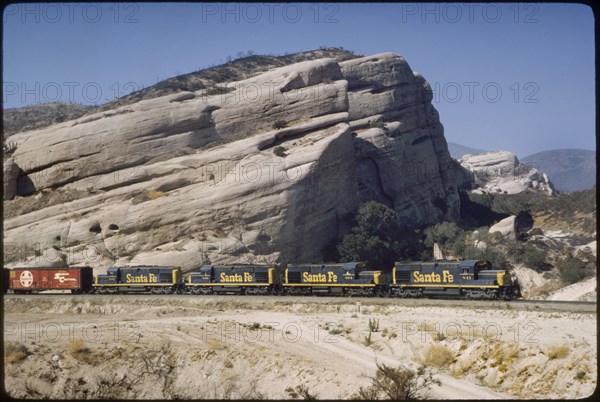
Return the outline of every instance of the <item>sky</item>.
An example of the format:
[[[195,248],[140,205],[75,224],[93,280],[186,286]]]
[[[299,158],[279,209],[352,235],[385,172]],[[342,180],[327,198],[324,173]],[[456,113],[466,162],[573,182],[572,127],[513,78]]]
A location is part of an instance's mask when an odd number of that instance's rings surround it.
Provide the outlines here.
[[[403,56],[414,71],[421,73],[434,89],[433,104],[439,112],[447,141],[487,150],[509,150],[522,157],[541,151],[563,148],[595,149],[595,84],[594,23],[592,10],[588,6],[575,4],[413,3],[178,3],[46,3],[42,4],[12,4],[4,7],[3,16],[3,108],[11,108],[54,101],[100,104],[167,78],[225,62],[228,56],[235,58],[241,52],[277,55],[326,47],[341,47],[366,55],[391,51]]]

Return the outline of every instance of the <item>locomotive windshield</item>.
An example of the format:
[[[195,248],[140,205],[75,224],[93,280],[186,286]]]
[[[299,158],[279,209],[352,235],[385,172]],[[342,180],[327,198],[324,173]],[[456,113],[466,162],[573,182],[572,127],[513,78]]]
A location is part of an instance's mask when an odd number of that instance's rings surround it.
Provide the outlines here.
[[[486,260],[479,260],[481,261],[477,261],[474,266],[476,271],[476,272],[482,270],[490,270],[492,269],[492,265],[490,261]]]

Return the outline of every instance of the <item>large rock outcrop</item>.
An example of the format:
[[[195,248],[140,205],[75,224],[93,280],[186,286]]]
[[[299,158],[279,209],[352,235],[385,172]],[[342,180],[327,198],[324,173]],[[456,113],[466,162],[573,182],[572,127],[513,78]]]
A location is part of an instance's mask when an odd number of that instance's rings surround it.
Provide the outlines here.
[[[408,228],[459,217],[458,188],[471,185],[471,176],[450,157],[428,83],[398,55],[387,53],[341,62],[331,59],[311,60],[272,70],[253,78],[224,85],[217,95],[207,95],[207,91],[185,92],[147,100],[10,137],[17,146],[12,158],[19,167],[15,200],[5,202],[5,260],[10,266],[50,256],[71,263],[86,263],[103,270],[108,263],[177,263],[190,270],[209,259],[214,262],[287,261],[321,261],[323,247],[347,231],[348,218],[364,200],[376,199],[396,209],[401,224]]]
[[[550,195],[555,194],[553,185],[546,174],[533,167],[519,162],[518,158],[513,153],[506,151],[492,151],[473,155],[469,154],[463,156],[459,161],[461,165],[473,173],[476,185],[479,186],[473,192],[480,192],[515,194],[529,190],[538,191]]]

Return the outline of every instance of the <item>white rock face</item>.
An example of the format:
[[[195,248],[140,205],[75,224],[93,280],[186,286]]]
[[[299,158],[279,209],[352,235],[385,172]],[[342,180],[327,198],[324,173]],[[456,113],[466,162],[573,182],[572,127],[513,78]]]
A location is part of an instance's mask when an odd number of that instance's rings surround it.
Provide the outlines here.
[[[506,151],[497,151],[473,155],[468,154],[463,156],[459,161],[461,165],[473,173],[475,180],[475,184],[480,187],[473,192],[479,192],[516,194],[528,190],[533,190],[543,192],[549,195],[554,195],[554,188],[547,175],[533,167],[520,163],[517,157],[513,153]]]
[[[309,61],[275,69],[248,80],[226,84],[229,93],[207,96],[204,91],[180,93],[152,99],[11,137],[18,145],[12,157],[21,170],[16,183],[16,200],[5,201],[5,208],[20,202],[31,203],[31,212],[8,217],[4,222],[5,262],[10,267],[32,258],[35,248],[60,250],[69,264],[89,264],[102,271],[109,264],[178,264],[188,271],[206,262],[321,261],[323,247],[348,231],[348,218],[365,200],[376,199],[396,209],[402,226],[411,227],[459,218],[458,188],[470,185],[471,176],[450,158],[437,113],[431,104],[431,87],[398,55],[387,53],[338,63],[333,58]],[[72,197],[68,202],[32,205],[33,197],[41,192]]]
[[[512,215],[502,220],[490,227],[489,232],[491,234],[496,232],[501,234],[505,237],[516,237],[516,216]]]
[[[597,292],[596,288],[597,284],[597,278],[594,277],[562,288],[552,293],[546,300],[579,301],[596,301],[597,297]]]

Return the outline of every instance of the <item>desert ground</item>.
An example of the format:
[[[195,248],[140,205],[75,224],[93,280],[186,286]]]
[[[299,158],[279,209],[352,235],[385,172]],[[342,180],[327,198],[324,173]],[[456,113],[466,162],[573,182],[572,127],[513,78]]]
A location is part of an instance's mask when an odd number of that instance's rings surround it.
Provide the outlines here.
[[[595,310],[573,312],[549,308],[540,309],[501,302],[479,302],[469,305],[449,301],[312,297],[216,296],[161,296],[139,295],[102,296],[40,295],[30,297],[4,296],[5,390],[15,398],[67,398],[206,399],[221,398],[252,399],[261,398],[278,399],[307,398],[307,393],[319,399],[350,399],[362,387],[370,386],[378,364],[415,369],[423,364],[442,384],[434,384],[421,396],[436,399],[583,398],[595,392],[597,378],[597,331]]]

